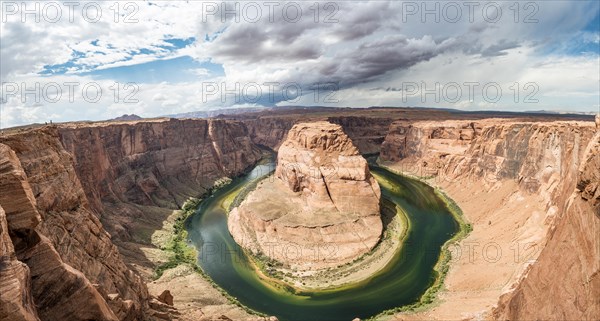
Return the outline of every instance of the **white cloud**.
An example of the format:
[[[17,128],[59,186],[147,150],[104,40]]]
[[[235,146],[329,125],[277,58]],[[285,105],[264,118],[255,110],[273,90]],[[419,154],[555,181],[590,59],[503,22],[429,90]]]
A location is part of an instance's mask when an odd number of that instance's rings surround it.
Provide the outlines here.
[[[512,3],[502,2],[502,19],[496,23],[486,22],[481,10],[485,1],[476,9],[473,22],[468,21],[467,10],[463,4],[463,18],[455,23],[446,22],[443,15],[438,24],[433,16],[405,15],[407,2],[339,2],[333,17],[337,23],[323,23],[329,13],[322,7],[316,23],[310,7],[315,3],[301,3],[304,14],[299,22],[288,23],[277,8],[273,23],[264,15],[258,23],[238,22],[230,14],[224,22],[216,14],[203,21],[202,6],[215,1],[160,1],[156,2],[133,2],[137,23],[125,23],[125,2],[120,2],[119,23],[114,23],[114,2],[102,2],[102,21],[90,23],[77,14],[72,24],[66,17],[57,23],[27,21],[23,24],[16,15],[0,26],[2,81],[31,84],[74,81],[83,84],[95,81],[101,85],[105,93],[98,102],[90,103],[78,91],[70,101],[36,103],[29,98],[24,104],[19,97],[11,97],[1,106],[1,127],[12,126],[52,118],[56,121],[111,118],[125,114],[136,113],[146,117],[236,105],[255,105],[247,101],[235,102],[232,96],[205,95],[202,81],[211,74],[208,69],[194,67],[190,72],[198,77],[197,81],[175,84],[164,83],[152,84],[140,83],[135,98],[138,102],[124,103],[121,96],[114,102],[111,80],[98,81],[88,76],[78,75],[82,67],[97,70],[189,55],[198,60],[222,64],[226,76],[209,79],[216,84],[226,83],[228,87],[257,84],[266,97],[269,89],[266,83],[299,84],[306,95],[293,102],[282,101],[279,105],[325,105],[348,106],[401,105],[451,107],[468,109],[483,108],[522,110],[544,109],[592,110],[598,106],[598,72],[600,65],[597,53],[573,56],[570,51],[573,39],[583,43],[598,44],[598,32],[582,31],[599,13],[598,2],[571,2],[565,1],[537,2],[536,23],[523,23],[528,12],[522,2],[516,23]],[[502,99],[495,103],[487,102],[477,90],[475,97],[461,97],[456,101],[428,99],[422,102],[418,94],[405,100],[397,89],[407,82],[425,83],[429,85],[467,82],[496,83],[503,89]],[[337,103],[323,101],[324,97],[315,98],[310,85],[338,81],[342,89],[334,95]],[[75,51],[85,53],[77,59],[77,66],[66,66],[70,75],[38,76],[45,65],[64,64],[72,58]],[[166,37],[182,39],[194,37],[198,40],[191,46],[173,51],[167,50]],[[522,100],[527,92],[522,86],[530,82],[538,85],[537,104],[525,104]],[[516,103],[510,88],[517,81],[520,85],[520,96]],[[207,34],[211,41],[203,42]]]

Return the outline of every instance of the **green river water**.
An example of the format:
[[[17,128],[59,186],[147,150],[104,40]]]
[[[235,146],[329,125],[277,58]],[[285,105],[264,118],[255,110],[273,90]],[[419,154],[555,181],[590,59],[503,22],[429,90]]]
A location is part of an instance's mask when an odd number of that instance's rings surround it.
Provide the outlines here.
[[[227,211],[223,204],[226,199],[261,177],[272,172],[274,164],[270,162],[255,167],[250,173],[233,181],[202,202],[195,214],[188,219],[186,226],[190,241],[199,251],[198,264],[217,284],[244,305],[256,311],[277,316],[281,321],[342,320],[351,320],[356,317],[367,318],[389,309],[417,302],[426,289],[431,286],[438,276],[434,268],[439,258],[442,245],[459,231],[459,226],[441,199],[436,195],[431,187],[421,182],[403,177],[373,164],[370,168],[380,182],[383,197],[401,207],[407,214],[410,226],[404,245],[385,268],[364,281],[337,290],[323,291],[299,295],[271,286],[259,278],[241,249],[229,234],[227,226]]]

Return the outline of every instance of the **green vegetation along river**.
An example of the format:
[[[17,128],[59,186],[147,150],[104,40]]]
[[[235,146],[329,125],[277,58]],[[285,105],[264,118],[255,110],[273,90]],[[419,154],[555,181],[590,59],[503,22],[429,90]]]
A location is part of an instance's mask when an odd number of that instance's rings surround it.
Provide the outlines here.
[[[438,261],[443,244],[454,236],[459,230],[459,224],[431,187],[421,182],[398,175],[375,165],[371,165],[371,170],[380,183],[383,197],[401,207],[407,214],[410,224],[404,245],[386,267],[364,281],[335,290],[322,291],[298,295],[273,286],[259,278],[242,250],[230,236],[227,226],[227,205],[241,190],[261,177],[272,172],[274,165],[270,162],[257,166],[248,174],[233,181],[202,202],[195,214],[188,219],[186,226],[191,243],[199,250],[198,262],[203,270],[214,282],[242,304],[256,311],[277,316],[281,321],[340,320],[351,320],[356,317],[367,318],[387,310],[417,302],[438,277],[434,267]]]

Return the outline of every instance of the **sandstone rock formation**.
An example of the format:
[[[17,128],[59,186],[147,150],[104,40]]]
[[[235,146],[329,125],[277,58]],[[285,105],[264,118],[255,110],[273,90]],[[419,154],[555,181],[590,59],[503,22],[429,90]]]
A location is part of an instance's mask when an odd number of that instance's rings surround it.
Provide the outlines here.
[[[131,231],[138,218],[144,215],[139,206],[147,206],[176,209],[190,197],[196,197],[212,187],[214,182],[223,177],[234,177],[256,162],[260,157],[260,151],[250,140],[244,126],[240,123],[217,120],[173,120],[144,122],[77,128],[65,128],[60,131],[61,140],[65,147],[74,157],[74,166],[78,176],[82,183],[91,208],[99,215],[104,226],[114,238],[128,240],[132,238]]]
[[[367,163],[340,126],[325,122],[297,123],[290,131],[285,142],[279,148],[275,178],[261,182],[239,207],[230,212],[228,225],[231,233],[236,241],[256,253],[261,253],[281,262],[303,269],[316,269],[344,264],[371,250],[378,243],[382,228],[379,206],[381,194],[378,184],[369,172]]]
[[[45,194],[38,189],[40,181],[45,181],[44,177],[37,175],[31,180],[22,166],[30,165],[24,160],[20,162],[16,153],[5,145],[0,144],[1,155],[0,162],[0,201],[6,212],[6,224],[11,244],[4,245],[7,240],[3,237],[3,247],[10,258],[13,246],[17,260],[27,264],[27,270],[12,259],[10,264],[18,282],[10,284],[3,282],[7,288],[2,289],[2,293],[22,293],[22,305],[17,309],[13,301],[6,309],[4,301],[2,310],[8,319],[17,318],[30,319],[36,315],[43,320],[65,319],[84,320],[118,320],[106,302],[82,273],[65,264],[50,241],[37,230],[40,217],[38,209],[47,205],[42,196],[39,203],[31,196]],[[46,173],[52,173],[51,159],[44,159]],[[44,153],[32,144],[27,147],[31,151]],[[4,275],[12,271],[1,268],[4,280]],[[11,138],[4,143],[15,143]],[[51,194],[58,192],[50,190]],[[31,304],[31,298],[35,304]]]
[[[591,140],[583,155],[577,176],[572,180],[568,176],[563,183],[570,187],[576,182],[577,190],[571,194],[567,191],[557,195],[553,203],[563,209],[553,223],[548,238],[548,242],[541,252],[536,263],[528,267],[521,280],[511,291],[501,297],[498,307],[494,311],[494,317],[499,320],[553,319],[558,318],[569,320],[593,320],[600,315],[600,245],[598,239],[600,229],[600,128]]]
[[[404,166],[403,170],[419,176],[429,176],[436,173],[445,164],[447,156],[463,154],[469,147],[473,139],[482,134],[482,127],[478,122],[470,121],[418,122],[399,121],[392,124],[381,148],[381,158],[386,161],[401,162]]]
[[[424,315],[411,315],[407,319],[593,319],[600,314],[599,294],[600,176],[600,118],[578,117],[569,122],[535,116],[535,121],[514,115],[491,120],[489,116],[403,109],[376,109],[333,111],[323,108],[314,113],[296,111],[291,115],[277,109],[255,116],[234,115],[241,120],[176,120],[162,119],[127,122],[69,124],[4,130],[0,137],[0,320],[154,320],[178,317],[174,308],[150,296],[139,271],[151,271],[154,266],[137,247],[152,248],[144,242],[171,211],[191,196],[198,196],[220,178],[236,176],[261,157],[256,144],[279,149],[295,122],[325,120],[341,125],[361,153],[377,152],[383,136],[380,160],[420,176],[437,176],[432,182],[442,187],[464,210],[474,229],[465,243],[463,256],[449,270],[442,302]],[[311,156],[319,154],[305,149],[297,160],[283,147],[282,161],[297,172],[279,170],[280,176],[257,187],[264,193],[277,189],[277,195],[264,202],[266,210],[253,212],[258,220],[244,222],[250,228],[236,233],[297,243],[339,244],[339,263],[359,254],[354,249],[367,249],[379,237],[374,228],[381,222],[373,216],[334,215],[320,218],[340,219],[327,226],[313,217],[308,225],[296,224],[292,216],[275,220],[282,192],[290,195],[290,212],[304,213],[310,199],[323,208],[349,210],[329,184],[344,185],[354,180],[331,177],[333,167]],[[296,259],[312,263],[301,268],[326,267],[321,260],[334,249],[322,246],[316,256],[314,251]],[[482,245],[497,243],[503,251],[499,262],[481,262]],[[533,243],[539,251],[513,262],[514,247]],[[337,161],[355,169],[357,156],[339,154]],[[219,312],[196,313],[192,319],[217,317],[227,310]],[[474,251],[479,260],[471,261],[466,252],[473,244],[481,246]],[[244,203],[259,202],[261,195],[253,192]],[[180,292],[173,292],[175,308],[181,303]],[[363,171],[350,171],[348,177],[363,177]],[[297,247],[290,247],[288,254],[295,259]],[[312,171],[307,164],[321,164]],[[359,231],[349,238],[346,231]]]
[[[0,318],[3,320],[28,321],[39,320],[37,314],[31,293],[31,285],[30,272],[28,266],[17,259],[12,242],[9,235],[8,225],[6,221],[6,216],[4,211],[0,206],[0,294]]]
[[[444,294],[444,302],[426,315],[435,319],[481,318],[482,312],[486,319],[509,320],[549,319],[581,320],[592,319],[600,310],[600,302],[591,298],[598,297],[600,266],[600,244],[596,241],[600,231],[600,216],[598,206],[598,189],[600,161],[598,154],[599,136],[592,123],[562,122],[529,122],[495,119],[486,120],[445,121],[437,124],[432,122],[397,122],[392,125],[383,145],[380,160],[386,164],[419,176],[435,177],[432,181],[446,190],[465,211],[466,216],[474,225],[474,230],[464,242],[466,248],[475,246],[484,247],[491,244],[503,254],[486,260],[477,257],[485,254],[477,248],[470,259],[458,258],[446,281],[449,291]],[[465,299],[464,292],[469,292],[469,299]]]
[[[196,121],[160,120],[137,123],[101,124],[94,126],[69,125],[61,127],[49,126],[38,129],[21,131],[0,137],[0,204],[6,212],[7,233],[2,232],[2,263],[0,267],[1,315],[11,319],[34,320],[38,315],[41,320],[142,320],[169,319],[173,312],[150,297],[142,278],[125,263],[114,242],[120,238],[128,240],[136,232],[136,218],[147,216],[142,221],[152,220],[150,206],[175,208],[189,197],[201,194],[219,178],[238,175],[260,157],[259,150],[251,143],[244,126],[233,122],[200,120]],[[4,293],[20,294],[21,301],[5,301]],[[108,234],[103,227],[108,227],[114,235]]]

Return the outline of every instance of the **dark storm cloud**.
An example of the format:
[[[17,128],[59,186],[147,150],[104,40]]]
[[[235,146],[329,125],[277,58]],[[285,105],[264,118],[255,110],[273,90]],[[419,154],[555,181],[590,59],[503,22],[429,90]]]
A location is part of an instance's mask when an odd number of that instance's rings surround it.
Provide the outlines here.
[[[454,47],[454,40],[450,39],[440,42],[436,42],[430,37],[424,37],[420,39],[410,39],[399,35],[395,35],[360,45],[356,50],[348,52],[337,57],[333,62],[320,70],[322,76],[327,77],[332,77],[344,87],[350,86],[354,84],[367,82],[375,80],[389,72],[406,69],[419,63],[430,59],[445,51]]]
[[[469,22],[466,18],[456,23],[423,23],[418,19],[413,19],[408,23],[402,23],[401,7],[395,2],[339,3],[339,11],[334,18],[339,22],[331,24],[316,21],[310,16],[293,23],[279,19],[274,22],[262,21],[255,24],[233,24],[213,43],[207,46],[207,55],[217,62],[237,67],[242,71],[265,69],[280,81],[297,82],[307,86],[316,82],[335,82],[342,88],[348,88],[358,84],[385,80],[420,63],[428,61],[442,54],[455,52],[476,58],[492,58],[508,54],[508,50],[534,44],[536,39],[528,36],[540,28],[536,25],[515,24],[510,18],[505,24],[481,21]],[[321,20],[326,13],[321,12]]]
[[[260,25],[252,25],[241,28],[231,28],[222,36],[218,38],[211,50],[211,55],[215,57],[248,62],[257,62],[274,60],[281,61],[292,61],[312,59],[316,59],[321,55],[321,51],[317,42],[310,41],[310,39],[300,39],[301,32],[293,31],[293,28],[289,26],[277,29],[275,28],[266,28]]]
[[[276,14],[274,22],[264,19],[256,23],[233,23],[227,29],[211,46],[210,51],[211,56],[220,59],[254,62],[259,62],[272,60],[283,61],[314,59],[319,58],[328,47],[323,38],[336,39],[340,41],[348,41],[366,39],[377,31],[390,25],[390,19],[396,14],[389,7],[389,2],[346,4],[338,3],[335,12],[322,9],[316,17],[311,8],[315,3],[302,3],[304,15],[297,21],[291,22]],[[230,15],[228,20],[234,20]]]
[[[373,34],[378,30],[385,27],[391,27],[394,18],[400,19],[398,13],[390,9],[390,2],[373,2],[368,6],[364,6],[355,10],[343,10],[350,7],[342,7],[339,17],[339,22],[333,25],[330,35],[337,37],[342,40],[346,41],[360,39]]]

